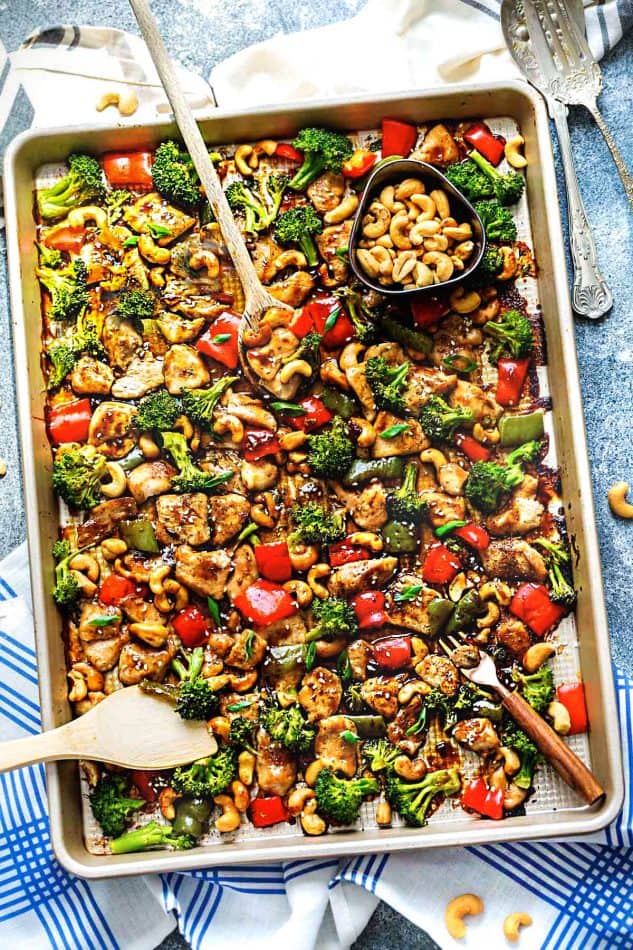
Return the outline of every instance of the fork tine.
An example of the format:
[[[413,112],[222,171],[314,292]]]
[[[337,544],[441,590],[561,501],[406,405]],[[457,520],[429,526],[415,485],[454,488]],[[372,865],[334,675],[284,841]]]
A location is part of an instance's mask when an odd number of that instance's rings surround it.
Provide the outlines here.
[[[454,650],[459,648],[464,642],[464,638],[461,634],[458,636],[449,636],[449,640],[451,643]]]
[[[539,66],[548,83],[553,83],[559,75],[559,71],[553,56],[549,42],[534,0],[524,0],[524,11],[530,40],[535,52]]]
[[[551,0],[557,16],[557,20],[561,36],[567,47],[572,51],[578,65],[585,58],[583,47],[584,43],[584,37],[564,0]]]
[[[442,639],[438,640],[439,645],[449,658],[452,652],[452,648],[448,645],[446,641]]]
[[[568,31],[566,36],[562,25],[565,17],[560,13],[560,6],[557,10],[557,20],[555,21],[551,12],[548,0],[536,0],[535,5],[547,37],[550,48],[558,60],[562,70],[576,68],[581,64],[574,49],[574,44]]]

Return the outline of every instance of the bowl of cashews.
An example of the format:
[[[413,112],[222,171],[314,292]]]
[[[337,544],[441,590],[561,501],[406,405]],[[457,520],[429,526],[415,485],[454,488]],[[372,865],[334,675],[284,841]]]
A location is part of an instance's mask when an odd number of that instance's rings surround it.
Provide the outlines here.
[[[363,192],[351,233],[349,257],[352,269],[360,281],[383,295],[393,296],[414,293],[436,292],[439,285],[447,287],[457,284],[469,276],[480,262],[485,248],[485,234],[482,223],[473,206],[438,169],[427,163],[414,159],[395,159],[379,166],[369,178]]]

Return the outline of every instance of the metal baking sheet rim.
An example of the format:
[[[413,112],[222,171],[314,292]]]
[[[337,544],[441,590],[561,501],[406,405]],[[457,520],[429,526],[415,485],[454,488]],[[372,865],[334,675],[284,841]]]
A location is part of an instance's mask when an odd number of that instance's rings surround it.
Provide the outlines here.
[[[282,109],[265,108],[233,113],[218,111],[201,122],[211,141],[235,141],[273,135],[288,136],[301,124],[325,122],[345,128],[366,127],[386,112],[416,121],[503,113],[518,118],[531,159],[528,192],[549,358],[548,362],[563,369],[551,378],[564,499],[570,534],[582,552],[577,566],[579,644],[592,730],[590,737],[592,764],[608,793],[602,804],[576,812],[517,817],[507,822],[470,821],[432,824],[423,831],[405,829],[345,832],[291,843],[280,837],[236,846],[229,842],[195,851],[96,857],[83,844],[79,784],[74,763],[49,764],[46,769],[52,845],[59,862],[72,873],[89,878],[193,869],[220,863],[245,863],[499,842],[596,833],[614,819],[622,805],[624,789],[616,703],[574,337],[557,192],[547,115],[542,99],[525,82],[514,82],[289,104]],[[18,411],[43,727],[52,728],[69,719],[59,619],[47,594],[41,554],[58,530],[49,482],[50,453],[44,429],[39,365],[40,301],[33,265],[32,176],[39,163],[64,158],[71,149],[88,148],[99,151],[152,144],[175,131],[173,123],[158,121],[139,126],[84,127],[23,132],[9,147],[5,159],[5,204]],[[36,321],[37,333],[28,334],[28,318]]]

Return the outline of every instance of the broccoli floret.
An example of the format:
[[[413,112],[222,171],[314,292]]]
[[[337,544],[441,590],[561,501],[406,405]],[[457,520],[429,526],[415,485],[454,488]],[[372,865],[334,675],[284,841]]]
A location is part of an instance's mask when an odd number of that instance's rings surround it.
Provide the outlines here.
[[[277,217],[283,198],[286,189],[289,183],[289,177],[284,174],[271,174],[260,177],[259,181],[259,190],[265,209],[265,213],[263,219],[263,227],[270,227]]]
[[[58,388],[73,369],[76,361],[76,354],[71,344],[63,340],[58,342],[54,342],[47,350],[47,355],[51,363],[52,367],[48,380],[48,390]]]
[[[217,693],[210,686],[206,678],[201,675],[204,659],[203,647],[197,647],[189,654],[185,654],[185,663],[178,659],[172,660],[172,666],[179,678],[179,684],[161,683],[146,679],[141,681],[141,688],[146,692],[164,695],[174,702],[178,713],[184,720],[208,720],[216,710],[219,702]]]
[[[176,142],[169,140],[160,144],[155,152],[152,173],[153,184],[156,190],[166,199],[176,205],[190,209],[199,203],[201,196],[199,179],[189,155],[185,150],[180,148]]]
[[[317,811],[330,821],[336,824],[345,825],[353,824],[358,818],[363,800],[368,795],[376,794],[380,788],[379,783],[375,779],[361,778],[344,779],[337,776],[330,768],[326,767],[319,772],[315,787],[317,806]]]
[[[217,752],[214,756],[199,760],[188,766],[183,766],[176,768],[172,777],[171,785],[178,794],[209,798],[222,793],[235,777],[237,772],[235,750],[228,748]]]
[[[540,448],[540,442],[533,440],[520,446],[508,455],[506,467],[493,462],[478,461],[472,465],[465,486],[464,493],[471,505],[483,512],[490,514],[498,510],[508,493],[524,480],[523,463],[534,461]]]
[[[239,716],[232,719],[230,726],[229,737],[228,742],[231,747],[237,750],[247,750],[254,753],[254,734],[256,726],[256,721]]]
[[[105,202],[108,216],[108,221],[110,225],[114,224],[121,216],[125,203],[131,199],[132,195],[128,190],[122,189],[116,189],[109,192],[106,196]]]
[[[52,555],[56,562],[58,562],[69,557],[72,549],[70,544],[67,540],[61,539],[52,544]]]
[[[474,420],[472,410],[459,405],[452,407],[440,396],[434,394],[424,405],[420,413],[420,422],[426,436],[433,441],[448,441],[452,440],[457,429],[461,426],[471,426]]]
[[[343,512],[330,514],[322,506],[315,502],[294,505],[290,512],[290,518],[295,530],[290,534],[288,539],[291,544],[298,542],[310,545],[326,545],[334,543],[345,536],[345,522]]]
[[[304,360],[311,366],[313,370],[316,370],[320,364],[320,348],[322,340],[322,335],[315,331],[311,331],[302,338],[298,347],[281,361],[284,365],[297,359]]]
[[[277,220],[275,235],[280,244],[284,245],[291,244],[297,244],[305,256],[309,267],[313,267],[317,264],[318,258],[317,249],[312,235],[322,232],[322,223],[312,205],[310,204],[293,208],[280,214]]]
[[[63,258],[61,252],[56,249],[47,247],[46,245],[36,242],[39,254],[39,265],[42,267],[53,268],[53,269],[61,266],[63,262]]]
[[[552,601],[568,606],[572,606],[576,599],[576,592],[566,576],[570,567],[570,557],[569,552],[562,543],[554,543],[542,538],[531,542],[543,548],[546,553],[548,572],[551,588],[550,596]]]
[[[75,508],[86,509],[94,507],[101,500],[101,480],[106,476],[106,459],[92,445],[80,445],[76,443],[67,443],[58,450],[53,463],[52,482],[55,489],[68,504]]]
[[[52,595],[55,602],[60,608],[69,609],[73,607],[81,593],[78,581],[69,566],[71,560],[83,549],[73,550],[69,542],[65,540],[59,540],[52,546],[52,553],[56,562],[55,575],[55,584],[52,591]]]
[[[519,772],[514,775],[511,781],[519,787],[526,790],[531,787],[534,773],[537,764],[542,761],[542,757],[538,749],[529,737],[512,721],[505,728],[502,734],[503,746],[513,749],[520,758],[521,763]]]
[[[394,492],[388,493],[386,501],[389,517],[399,523],[419,525],[423,519],[428,507],[426,503],[419,495],[417,491],[417,480],[418,470],[415,463],[409,463],[406,468],[402,486]]]
[[[225,193],[228,203],[233,211],[243,213],[245,217],[245,231],[253,234],[266,228],[267,210],[259,197],[253,194],[244,182],[235,180],[228,186]]]
[[[534,344],[534,335],[531,323],[525,316],[515,309],[510,309],[501,315],[500,321],[488,321],[484,327],[484,333],[493,338],[496,342],[490,353],[491,360],[496,364],[504,352],[515,359],[524,358],[530,355]]]
[[[504,264],[504,260],[503,255],[500,249],[494,245],[488,244],[483,254],[475,273],[476,279],[480,282],[488,282],[495,279],[503,268]]]
[[[492,242],[511,243],[516,239],[517,231],[511,212],[506,208],[502,207],[496,199],[475,203],[475,209],[482,221],[487,240]]]
[[[458,717],[455,708],[455,701],[453,697],[449,697],[438,688],[434,688],[424,698],[425,709],[430,713],[436,713],[439,717],[443,729],[448,733],[458,721]]]
[[[54,185],[38,192],[37,197],[38,209],[41,217],[49,220],[63,217],[73,208],[91,201],[101,201],[105,194],[105,187],[101,167],[98,161],[91,156],[78,154],[72,154],[68,158],[69,171],[65,177]]]
[[[100,340],[98,332],[93,320],[87,318],[85,309],[79,315],[74,331],[53,342],[48,349],[47,353],[53,368],[49,375],[48,388],[53,389],[59,386],[73,369],[77,361],[83,353],[97,359],[103,359],[105,355],[105,350]]]
[[[469,157],[463,161],[446,167],[445,174],[449,181],[472,202],[484,200],[494,196],[493,184]]]
[[[232,471],[223,472],[216,475],[203,471],[195,465],[190,455],[186,439],[182,434],[170,431],[162,434],[163,447],[168,451],[179,470],[179,475],[172,478],[171,485],[172,490],[176,492],[211,492],[234,476]]]
[[[74,321],[89,302],[89,294],[87,286],[87,268],[83,259],[77,257],[67,267],[56,269],[49,267],[38,267],[36,273],[39,280],[49,292],[51,299],[51,309],[50,314],[52,319],[62,321]]]
[[[477,165],[481,172],[490,182],[496,199],[503,205],[510,205],[516,203],[522,195],[525,185],[525,180],[518,172],[512,171],[502,174],[482,155],[475,150],[470,153],[469,159]]]
[[[126,287],[121,292],[116,302],[116,313],[123,319],[128,320],[137,326],[142,326],[142,321],[151,319],[154,314],[156,303],[156,299],[153,293],[136,287]]]
[[[122,854],[138,852],[163,846],[171,847],[177,850],[185,850],[195,847],[196,839],[190,835],[173,835],[172,825],[162,825],[153,821],[144,826],[121,835],[110,842],[110,849],[113,854]]]
[[[400,750],[383,737],[378,739],[372,739],[366,742],[363,747],[363,758],[368,768],[373,772],[383,771],[391,768],[395,760],[400,754]]]
[[[353,146],[350,140],[341,133],[321,128],[310,127],[301,130],[292,143],[294,147],[304,153],[304,160],[301,167],[289,183],[289,187],[296,191],[305,191],[312,181],[325,171],[340,172],[343,162],[350,158],[353,153]]]
[[[420,782],[407,782],[394,773],[389,773],[386,778],[386,794],[389,802],[405,821],[407,825],[415,827],[423,827],[426,823],[426,816],[433,799],[439,794],[450,796],[457,794],[461,788],[458,768],[450,768],[427,773]]]
[[[89,796],[93,814],[107,837],[121,835],[133,815],[145,804],[144,800],[132,798],[128,795],[129,787],[127,779],[121,774],[104,773]]]
[[[390,367],[384,357],[379,356],[370,358],[363,364],[367,381],[371,389],[377,407],[402,416],[408,411],[403,396],[403,392],[406,386],[409,369],[409,361],[395,367]]]
[[[165,389],[159,389],[149,394],[142,399],[137,407],[134,426],[143,431],[153,431],[164,432],[169,431],[182,413],[182,405],[179,399],[173,396]]]
[[[94,320],[88,317],[86,311],[82,311],[79,315],[76,325],[71,338],[71,343],[77,358],[82,354],[86,354],[96,359],[103,360],[106,355],[105,349],[100,339],[100,332]]]
[[[552,670],[548,667],[543,666],[533,674],[525,674],[516,668],[513,669],[512,676],[525,700],[539,713],[544,713],[554,696],[554,686]]]
[[[321,639],[331,641],[343,636],[354,637],[358,631],[358,623],[354,609],[346,600],[331,596],[320,599],[315,599],[312,604],[313,615],[318,624],[306,634],[306,643]]]
[[[348,426],[342,418],[337,416],[327,430],[320,434],[310,436],[308,440],[308,462],[314,476],[326,478],[337,478],[349,468],[355,455],[354,444],[350,438]]]
[[[212,429],[213,413],[221,397],[228,387],[236,381],[239,377],[224,377],[215,382],[209,389],[188,389],[183,392],[182,399],[182,407],[186,415],[194,422],[207,429]]]
[[[275,705],[271,705],[265,708],[262,715],[261,723],[264,729],[268,732],[272,739],[293,752],[304,753],[308,751],[316,735],[316,731],[314,727],[307,723],[302,714],[299,706],[295,704],[287,708],[283,709]]]
[[[346,707],[350,714],[355,715],[360,715],[364,714],[368,711],[369,707],[363,698],[360,683],[351,683],[344,692],[344,702]]]
[[[342,301],[354,326],[358,340],[363,343],[372,343],[376,337],[379,314],[366,304],[358,286],[345,286],[334,292]]]

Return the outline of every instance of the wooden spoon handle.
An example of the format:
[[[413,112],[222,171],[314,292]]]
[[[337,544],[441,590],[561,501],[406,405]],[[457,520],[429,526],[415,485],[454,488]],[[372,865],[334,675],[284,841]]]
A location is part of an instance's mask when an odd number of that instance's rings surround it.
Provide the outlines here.
[[[502,704],[525,733],[529,736],[545,757],[568,785],[572,788],[589,804],[593,804],[605,795],[604,790],[587,767],[540,715],[535,711],[517,691],[505,691],[501,692]]]
[[[74,727],[75,723],[69,723],[56,729],[36,735],[9,741],[0,744],[0,773],[19,768],[31,764],[56,760],[88,757],[91,751],[83,735],[79,735]]]

